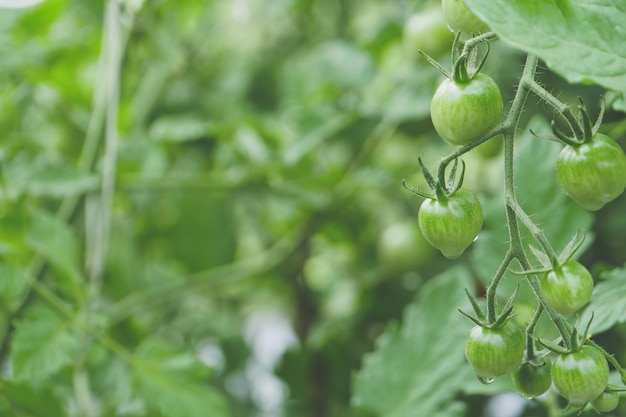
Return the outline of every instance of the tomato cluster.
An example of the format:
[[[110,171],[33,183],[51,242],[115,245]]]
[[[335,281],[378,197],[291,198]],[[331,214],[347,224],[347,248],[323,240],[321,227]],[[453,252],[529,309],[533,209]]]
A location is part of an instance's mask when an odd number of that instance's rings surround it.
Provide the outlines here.
[[[595,282],[587,268],[571,258],[577,247],[576,236],[560,254],[555,253],[543,235],[520,207],[517,211],[508,200],[508,207],[528,227],[542,247],[538,250],[532,249],[543,268],[524,271],[540,303],[532,322],[525,331],[511,317],[515,293],[499,314],[494,300],[495,286],[487,289],[488,314],[484,313],[476,300],[469,295],[476,317],[463,313],[476,323],[468,335],[465,347],[465,356],[481,382],[490,383],[497,377],[510,373],[515,388],[524,398],[533,398],[543,395],[553,385],[572,407],[583,407],[590,403],[598,412],[609,412],[618,406],[620,388],[608,385],[609,368],[607,359],[616,364],[611,356],[587,338],[587,331],[581,333],[562,317],[575,314],[591,300]],[[447,78],[438,86],[431,101],[430,112],[432,123],[439,136],[447,143],[462,147],[441,164],[436,182],[420,162],[425,178],[435,193],[431,195],[415,192],[426,198],[418,211],[418,226],[425,240],[450,259],[458,258],[477,237],[483,225],[481,202],[471,191],[462,188],[463,174],[455,187],[450,186],[456,181],[453,174],[446,180],[447,163],[454,161],[455,170],[460,155],[481,144],[503,136],[511,141],[514,135],[507,127],[508,116],[501,125],[503,102],[499,87],[493,79],[480,72],[486,55],[480,60],[476,47],[458,46],[461,38],[458,33],[452,45],[454,71],[450,74],[431,58],[426,56]],[[607,136],[598,133],[599,121],[593,128],[585,109],[581,106],[578,126],[572,128],[574,138],[565,137],[555,128],[554,133],[565,145],[556,162],[556,177],[564,192],[585,209],[598,210],[623,193],[626,186],[626,155],[620,146]],[[492,36],[489,27],[467,8],[463,0],[442,0],[443,17],[452,31],[475,35],[486,34],[475,38],[475,45]],[[535,326],[545,310],[562,335],[556,342],[543,341],[534,334]],[[525,254],[516,258],[526,269],[530,263]],[[538,342],[548,350],[535,352]],[[520,243],[517,252],[526,252]],[[509,146],[504,149],[512,153],[514,148]],[[510,267],[503,263],[505,272]]]

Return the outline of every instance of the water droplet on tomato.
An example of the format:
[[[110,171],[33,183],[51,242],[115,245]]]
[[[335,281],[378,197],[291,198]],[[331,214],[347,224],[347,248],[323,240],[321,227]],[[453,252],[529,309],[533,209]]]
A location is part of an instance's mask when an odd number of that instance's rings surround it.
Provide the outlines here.
[[[485,377],[477,376],[480,382],[486,385],[493,383],[495,380],[495,378],[491,377]]]

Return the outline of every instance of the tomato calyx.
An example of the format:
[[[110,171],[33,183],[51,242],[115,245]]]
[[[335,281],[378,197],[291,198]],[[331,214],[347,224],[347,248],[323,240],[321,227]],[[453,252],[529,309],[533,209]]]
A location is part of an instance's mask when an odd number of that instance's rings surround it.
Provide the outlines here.
[[[589,330],[594,317],[593,311],[591,316],[585,327],[584,332],[581,334],[578,329],[578,326],[574,326],[569,338],[569,342],[563,347],[560,342],[563,342],[562,338],[557,339],[557,341],[549,341],[539,338],[536,339],[538,343],[550,351],[562,355],[576,352],[586,345],[589,334]]]
[[[575,121],[572,122],[568,121],[573,134],[571,136],[566,134],[557,127],[555,120],[552,120],[551,125],[552,131],[557,140],[567,145],[574,147],[582,146],[582,144],[589,143],[598,132],[601,125],[604,114],[605,107],[604,100],[600,100],[600,110],[597,119],[592,123],[591,118],[582,99],[579,98],[580,103],[578,106],[578,116]],[[570,125],[574,122],[574,126]],[[565,118],[562,112],[561,115]]]
[[[460,172],[457,177],[457,171],[459,164],[457,159],[455,159],[445,185],[435,179],[423,162],[421,158],[418,158],[418,164],[427,183],[431,190],[430,194],[413,187],[407,185],[405,179],[402,180],[403,187],[414,194],[427,199],[435,199],[442,203],[445,203],[451,195],[458,191],[462,186],[465,173],[465,163],[461,160],[461,167]]]
[[[518,285],[512,295],[507,301],[500,314],[496,316],[495,320],[492,322],[489,321],[488,317],[484,312],[475,298],[471,295],[467,289],[465,291],[476,316],[467,313],[460,309],[458,311],[477,325],[489,329],[498,329],[504,326],[512,316],[514,302],[519,290],[519,285]]]
[[[468,84],[478,74],[484,65],[488,56],[490,49],[490,44],[485,40],[481,40],[475,45],[473,45],[465,50],[464,44],[460,39],[460,31],[456,33],[453,43],[451,55],[452,69],[451,73],[436,60],[421,50],[418,51],[424,58],[447,78],[452,80],[456,83],[461,84]],[[478,47],[481,43],[486,45],[486,51],[481,54]]]

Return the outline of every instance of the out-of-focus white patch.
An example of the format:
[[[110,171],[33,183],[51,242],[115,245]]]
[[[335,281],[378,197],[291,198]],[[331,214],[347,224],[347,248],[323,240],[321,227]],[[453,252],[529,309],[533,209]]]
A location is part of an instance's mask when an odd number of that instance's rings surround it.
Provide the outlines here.
[[[33,6],[43,2],[45,0],[0,0],[0,7],[3,8],[24,8]]]
[[[268,369],[272,369],[287,349],[297,344],[297,338],[289,322],[285,316],[279,312],[275,311],[260,311],[252,315],[245,324],[244,331],[244,337],[251,349],[255,360]]]
[[[520,397],[519,395],[510,393],[504,393],[494,396],[488,403],[486,409],[486,417],[517,417],[521,415],[526,405],[527,401]]]
[[[225,367],[225,358],[223,352],[220,347],[218,343],[210,339],[207,339],[202,341],[199,345],[197,354],[199,359],[205,364],[219,373],[223,371]]]

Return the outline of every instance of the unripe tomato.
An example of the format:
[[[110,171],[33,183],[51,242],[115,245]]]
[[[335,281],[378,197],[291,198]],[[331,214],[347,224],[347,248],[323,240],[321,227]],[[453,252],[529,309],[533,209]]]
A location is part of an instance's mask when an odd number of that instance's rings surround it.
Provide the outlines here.
[[[378,243],[377,251],[380,260],[386,271],[394,272],[405,272],[417,270],[425,266],[432,258],[434,250],[421,234],[418,224],[414,220],[394,223],[385,228],[381,234]]]
[[[476,326],[471,330],[466,343],[465,354],[467,359],[474,369],[478,377],[484,382],[490,382],[496,377],[515,371],[520,365],[524,353],[525,345],[525,332],[518,326],[514,320],[507,320],[504,325],[496,329],[492,329],[480,326]]]
[[[544,359],[541,365],[538,366],[528,362],[521,365],[519,369],[512,373],[512,381],[518,393],[525,398],[530,399],[541,395],[549,389],[552,383],[551,372],[552,365],[549,359]]]
[[[621,195],[626,187],[626,156],[623,150],[617,143],[607,136],[602,134],[596,134],[591,140],[575,147],[568,145],[559,154],[556,165],[557,178],[563,190],[574,200],[585,209],[593,211],[598,210],[606,204]]]
[[[592,295],[594,283],[590,273],[583,265],[573,260],[568,260],[559,268],[545,273],[541,276],[540,283],[540,287],[543,295],[547,303],[555,310],[561,314],[568,315],[577,311],[583,306],[588,303]]]
[[[613,411],[618,406],[619,402],[619,396],[618,392],[614,391],[604,391],[602,394],[591,402],[593,408],[597,411],[601,413],[607,413]]]
[[[406,23],[404,29],[404,45],[407,51],[412,55],[416,54],[419,49],[427,54],[434,57],[441,56],[445,54],[449,54],[454,37],[448,28],[441,9],[437,7],[412,15]]]
[[[437,89],[431,101],[431,118],[436,131],[446,142],[455,145],[464,145],[481,136],[495,127],[500,119],[503,106],[502,97],[497,83],[486,74],[478,73],[469,82],[456,82],[451,79],[444,80]]]
[[[423,235],[430,244],[440,250],[445,257],[452,259],[459,257],[478,235],[482,228],[483,220],[482,207],[476,196],[471,192],[465,189],[460,189],[445,200],[427,199],[422,203],[418,213],[418,224]]]
[[[442,0],[442,5],[443,13],[450,29],[455,32],[460,31],[475,35],[487,32],[490,30],[489,26],[480,19],[472,12],[468,9],[463,0]]]
[[[609,372],[608,364],[602,353],[597,349],[591,346],[585,345],[573,352],[559,355],[553,364],[552,369],[552,378],[555,386],[559,393],[569,401],[570,405],[577,407],[581,407],[597,398],[604,392],[608,382]]]

